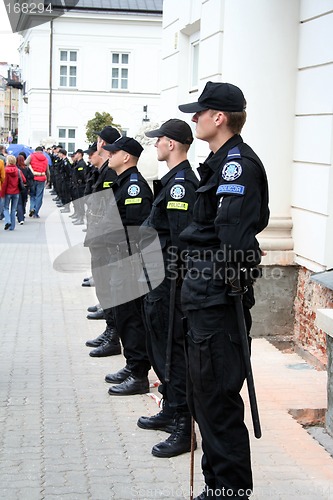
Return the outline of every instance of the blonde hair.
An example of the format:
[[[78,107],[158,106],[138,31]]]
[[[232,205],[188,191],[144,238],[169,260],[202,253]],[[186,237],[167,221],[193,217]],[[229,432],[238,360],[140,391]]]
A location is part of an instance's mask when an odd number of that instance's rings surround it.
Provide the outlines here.
[[[9,165],[16,165],[16,157],[13,155],[8,155],[6,159],[6,164]]]

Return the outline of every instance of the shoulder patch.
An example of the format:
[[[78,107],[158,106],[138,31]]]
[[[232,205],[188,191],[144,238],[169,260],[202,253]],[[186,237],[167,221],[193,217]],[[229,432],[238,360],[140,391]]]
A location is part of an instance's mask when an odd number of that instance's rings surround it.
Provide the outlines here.
[[[133,197],[137,196],[140,192],[140,187],[136,184],[131,184],[128,188],[128,195]]]
[[[225,164],[222,171],[222,178],[227,181],[233,181],[240,177],[242,173],[242,167],[239,163],[234,161],[230,161]]]
[[[179,184],[175,184],[175,185],[171,187],[170,191],[170,195],[173,199],[177,200],[182,199],[185,195],[185,189],[183,185]]]

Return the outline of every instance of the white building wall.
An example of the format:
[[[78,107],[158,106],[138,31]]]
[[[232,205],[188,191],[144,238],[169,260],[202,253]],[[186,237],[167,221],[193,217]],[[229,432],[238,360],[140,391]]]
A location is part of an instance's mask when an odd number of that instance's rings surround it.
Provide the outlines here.
[[[85,127],[88,120],[94,117],[96,111],[111,113],[115,123],[120,125],[130,135],[136,135],[141,126],[144,117],[143,106],[148,106],[148,116],[152,122],[158,119],[159,111],[161,44],[162,22],[161,18],[142,16],[124,15],[76,14],[72,12],[58,18],[53,23],[52,80],[51,142],[58,142],[58,128],[74,128],[76,132],[75,146],[84,148],[87,144]],[[23,80],[27,80],[27,90],[28,104],[22,103],[21,114],[20,141],[35,146],[49,137],[49,117],[50,41],[51,25],[47,23],[26,33],[22,49]],[[111,90],[111,51],[130,53],[129,76],[129,87],[127,91]],[[60,87],[60,50],[77,50],[77,87],[73,89]],[[24,54],[24,48],[29,41],[29,54]]]
[[[270,251],[265,263],[291,263],[293,259],[291,231],[292,224],[290,207],[293,152],[293,141],[298,41],[299,1],[295,0],[215,0],[183,0],[179,10],[176,0],[164,0],[164,26],[161,119],[166,120],[172,113],[190,122],[191,116],[178,112],[178,104],[196,100],[207,81],[226,81],[238,85],[243,91],[248,103],[248,118],[242,134],[244,140],[252,146],[265,164],[270,184],[270,201],[271,215],[270,226],[262,235],[262,246]],[[199,66],[199,79],[197,88],[191,87],[189,78],[191,73],[191,38],[196,32],[200,41]],[[191,161],[195,166],[208,155],[208,145],[196,140],[190,151]]]
[[[291,204],[294,224],[293,235],[295,243],[295,261],[313,271],[319,271],[333,266],[333,204],[332,200],[333,184],[332,156],[333,142],[333,23],[332,2],[328,0],[313,2],[309,0],[302,0],[300,12],[299,47],[294,141],[293,186]]]

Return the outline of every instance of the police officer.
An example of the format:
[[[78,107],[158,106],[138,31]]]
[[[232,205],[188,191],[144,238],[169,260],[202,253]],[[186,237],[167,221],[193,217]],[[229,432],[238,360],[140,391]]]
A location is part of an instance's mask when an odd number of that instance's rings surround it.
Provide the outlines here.
[[[138,281],[140,269],[137,249],[139,228],[150,212],[153,199],[153,195],[149,185],[137,169],[137,162],[143,150],[142,146],[134,139],[129,137],[122,137],[110,145],[104,146],[105,150],[110,153],[109,166],[118,176],[112,187],[117,213],[114,211],[110,218],[112,225],[104,232],[110,254],[111,290],[111,298],[114,305],[113,309],[116,328],[122,342],[124,355],[126,359],[126,366],[118,372],[105,376],[106,382],[118,384],[110,387],[109,395],[130,395],[147,393],[149,389],[148,373],[150,368],[150,364],[147,354],[145,332],[142,311],[142,295]]]
[[[166,161],[169,171],[160,181],[155,181],[155,198],[151,213],[142,226],[154,228],[158,233],[163,254],[165,277],[161,284],[147,294],[144,304],[147,333],[147,344],[150,361],[161,383],[159,390],[163,396],[162,409],[158,414],[151,417],[141,416],[137,423],[140,428],[162,430],[172,433],[169,437],[152,448],[152,455],[159,457],[172,457],[191,450],[191,417],[186,400],[186,369],[180,293],[182,280],[182,260],[186,246],[179,238],[179,234],[192,221],[192,212],[198,180],[187,158],[187,153],[193,141],[192,128],[185,122],[178,119],[169,119],[159,129],[145,132],[147,137],[156,137],[157,157],[159,161]]]
[[[121,347],[118,335],[115,328],[113,313],[109,303],[110,288],[109,281],[109,274],[107,270],[109,258],[105,250],[104,228],[103,224],[107,218],[107,209],[112,197],[110,189],[117,178],[115,172],[108,168],[109,153],[102,147],[112,143],[121,136],[119,132],[115,127],[107,126],[95,133],[98,137],[95,147],[93,144],[90,157],[90,161],[98,168],[94,178],[95,182],[91,186],[91,192],[88,198],[87,219],[87,231],[84,245],[89,247],[91,254],[91,265],[93,278],[95,283],[96,293],[98,299],[103,309],[106,322],[106,329],[97,338],[86,341],[86,345],[90,347],[96,347],[88,354],[93,357],[103,357],[121,354]],[[92,150],[96,148],[96,152]]]
[[[59,151],[63,148],[59,145],[53,147],[52,158],[51,156],[52,162],[52,176],[53,190],[55,195],[56,193],[56,197],[52,200],[58,203],[61,203],[60,192],[61,194],[61,182],[60,175],[61,177],[60,170],[61,160],[59,156]]]
[[[60,175],[60,190],[59,195],[62,202],[57,206],[63,207],[60,211],[63,213],[70,213],[69,205],[71,198],[70,190],[72,173],[72,165],[70,161],[67,156],[67,149],[61,148],[58,153],[60,160],[58,167]]]
[[[199,168],[200,182],[194,207],[192,223],[181,233],[180,238],[188,244],[191,257],[182,289],[182,305],[188,320],[187,344],[189,385],[188,400],[191,411],[201,430],[203,451],[202,466],[206,487],[197,500],[221,498],[248,499],[252,489],[252,478],[248,432],[244,422],[244,406],[240,393],[245,377],[245,372],[234,305],[230,292],[242,268],[250,269],[260,264],[261,254],[256,235],[266,227],[269,218],[267,178],[261,161],[249,146],[243,142],[240,133],[246,119],[246,103],[242,90],[229,83],[208,82],[197,102],[182,105],[178,108],[185,113],[194,113],[192,121],[196,123],[196,137],[208,143],[211,151],[207,159]],[[251,325],[250,307],[254,304],[251,280],[243,302],[248,332]]]
[[[71,183],[71,195],[74,207],[74,213],[72,218],[74,219],[74,225],[84,225],[84,215],[85,213],[83,196],[84,196],[86,180],[87,172],[87,165],[83,158],[83,154],[84,154],[82,149],[77,149],[73,157],[74,161],[73,163]]]

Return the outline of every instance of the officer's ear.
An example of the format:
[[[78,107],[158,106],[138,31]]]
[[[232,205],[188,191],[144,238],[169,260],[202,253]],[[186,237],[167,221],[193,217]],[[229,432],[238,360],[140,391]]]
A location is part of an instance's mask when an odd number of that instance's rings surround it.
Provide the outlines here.
[[[173,139],[169,139],[168,137],[169,145],[169,149],[170,151],[174,149],[175,147],[175,141]]]
[[[213,119],[216,126],[218,126],[222,124],[226,119],[227,118],[225,114],[221,111],[214,111],[213,114]]]

